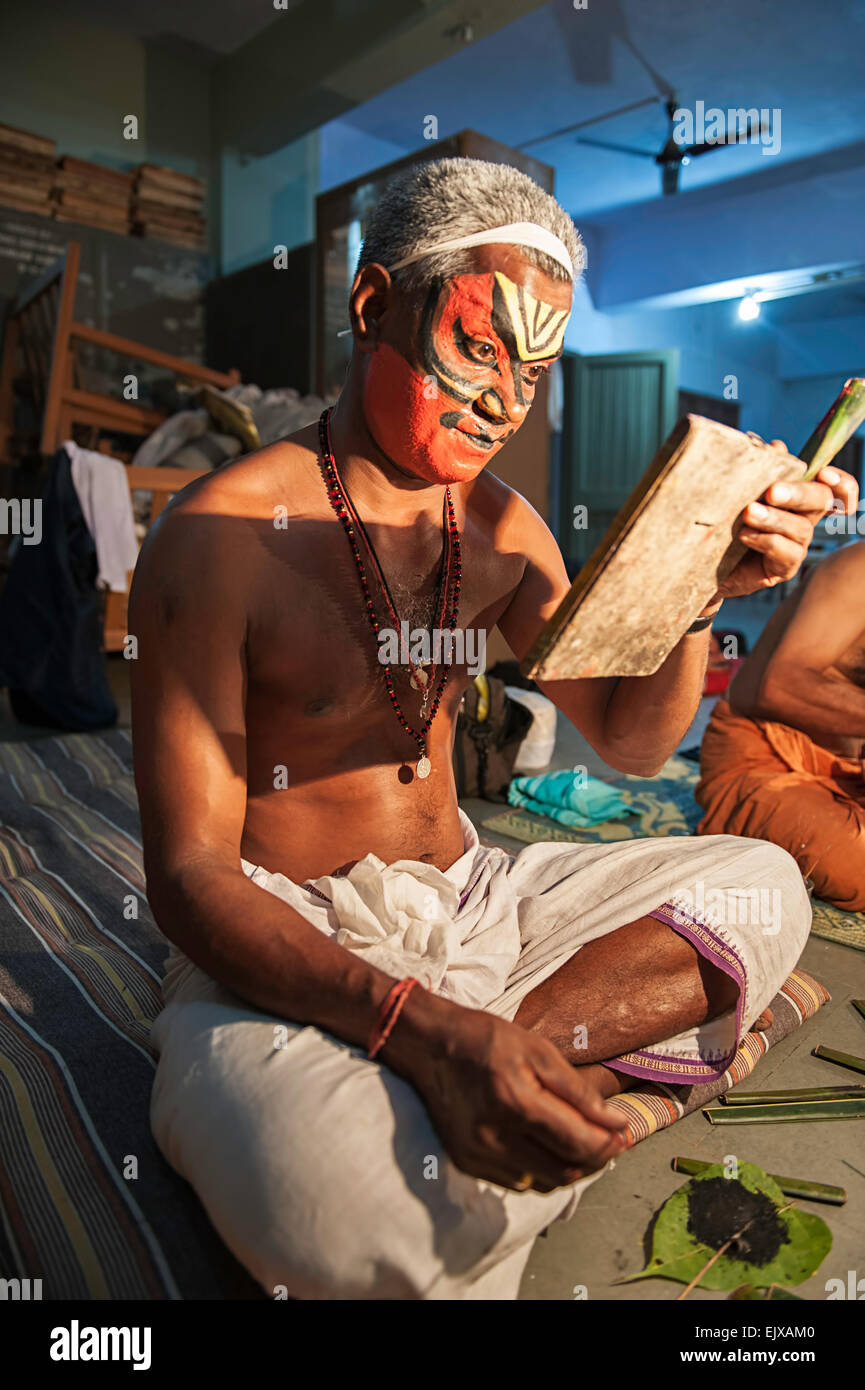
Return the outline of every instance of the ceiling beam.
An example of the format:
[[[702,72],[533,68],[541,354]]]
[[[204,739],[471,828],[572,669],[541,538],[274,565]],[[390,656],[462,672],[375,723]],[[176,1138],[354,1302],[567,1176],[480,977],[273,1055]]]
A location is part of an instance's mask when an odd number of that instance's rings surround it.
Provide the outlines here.
[[[224,59],[211,71],[216,141],[251,157],[272,153],[382,91],[447,57],[467,42],[474,42],[539,7],[543,0],[286,0],[288,8],[276,11],[275,21],[231,56]]]

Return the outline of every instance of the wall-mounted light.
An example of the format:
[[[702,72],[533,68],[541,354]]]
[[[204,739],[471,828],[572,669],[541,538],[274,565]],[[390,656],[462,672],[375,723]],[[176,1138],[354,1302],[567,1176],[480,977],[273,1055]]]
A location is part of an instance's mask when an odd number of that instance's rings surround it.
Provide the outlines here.
[[[753,293],[748,293],[741,300],[738,307],[739,318],[743,321],[752,321],[758,318],[760,313],[760,306],[756,298]]]

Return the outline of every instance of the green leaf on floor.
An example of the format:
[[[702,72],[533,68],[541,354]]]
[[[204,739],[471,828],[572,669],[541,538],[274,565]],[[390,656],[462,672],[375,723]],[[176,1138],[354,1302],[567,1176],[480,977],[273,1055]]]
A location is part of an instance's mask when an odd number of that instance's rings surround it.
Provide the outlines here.
[[[763,1290],[772,1285],[798,1285],[813,1274],[832,1247],[832,1233],[822,1219],[797,1209],[763,1170],[753,1164],[739,1164],[737,1177],[727,1176],[725,1166],[717,1163],[683,1185],[663,1205],[654,1224],[650,1262],[633,1279],[661,1277],[707,1289],[732,1290],[746,1283]]]

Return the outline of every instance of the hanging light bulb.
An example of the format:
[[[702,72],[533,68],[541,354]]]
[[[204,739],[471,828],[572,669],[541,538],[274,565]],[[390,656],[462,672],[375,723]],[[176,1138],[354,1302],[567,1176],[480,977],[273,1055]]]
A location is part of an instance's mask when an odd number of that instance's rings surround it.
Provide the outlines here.
[[[741,300],[739,304],[738,311],[739,316],[742,321],[752,321],[758,318],[760,313],[760,306],[756,298],[753,293],[748,293]]]

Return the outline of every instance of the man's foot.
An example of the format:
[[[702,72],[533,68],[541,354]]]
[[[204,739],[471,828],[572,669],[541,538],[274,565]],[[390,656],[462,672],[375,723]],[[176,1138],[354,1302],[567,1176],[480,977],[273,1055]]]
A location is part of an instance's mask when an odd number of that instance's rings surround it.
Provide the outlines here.
[[[581,1078],[597,1089],[598,1095],[605,1100],[638,1084],[639,1078],[618,1072],[602,1064],[588,1064],[579,1068]]]
[[[774,1021],[774,1016],[772,1011],[768,1006],[750,1026],[749,1031],[765,1032],[771,1027]]]

